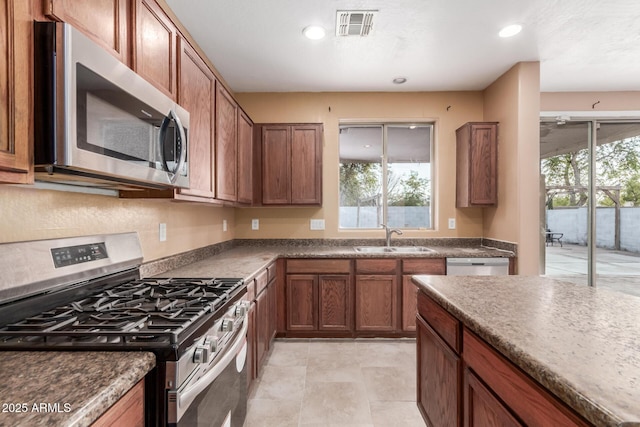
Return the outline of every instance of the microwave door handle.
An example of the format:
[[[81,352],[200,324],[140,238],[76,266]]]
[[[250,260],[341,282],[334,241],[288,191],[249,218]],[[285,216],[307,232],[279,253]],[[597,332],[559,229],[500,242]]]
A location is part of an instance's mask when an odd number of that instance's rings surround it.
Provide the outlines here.
[[[167,135],[167,131],[169,124],[172,119],[173,111],[171,110],[168,115],[164,117],[161,124],[160,129],[158,140],[159,147],[160,159],[163,169],[168,172],[173,172],[169,168],[165,156],[165,152],[164,148],[166,143]]]
[[[159,137],[160,149],[160,157],[164,170],[170,173],[170,182],[174,185],[178,177],[178,173],[182,168],[186,160],[187,151],[186,136],[184,128],[178,116],[174,110],[170,110],[167,116],[163,120],[161,125]],[[174,169],[170,169],[168,165],[167,160],[165,157],[164,147],[166,143],[168,126],[171,120],[175,121],[178,132],[178,145],[180,149],[179,159]]]
[[[185,130],[178,115],[173,111],[171,112],[173,116],[177,126],[179,134],[178,133],[178,138],[180,149],[179,161],[174,171],[174,176],[171,182],[175,182],[175,181],[179,172],[183,167],[186,161],[187,151],[187,144]]]

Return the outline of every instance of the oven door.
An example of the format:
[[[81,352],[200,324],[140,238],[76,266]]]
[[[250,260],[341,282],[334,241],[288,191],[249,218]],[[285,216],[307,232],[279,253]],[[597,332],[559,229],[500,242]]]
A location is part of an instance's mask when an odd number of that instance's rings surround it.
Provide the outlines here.
[[[195,383],[189,383],[175,392],[177,423],[168,425],[185,426],[230,427],[242,427],[246,416],[247,404],[247,319],[245,318],[241,329],[222,353],[217,356],[206,372]]]

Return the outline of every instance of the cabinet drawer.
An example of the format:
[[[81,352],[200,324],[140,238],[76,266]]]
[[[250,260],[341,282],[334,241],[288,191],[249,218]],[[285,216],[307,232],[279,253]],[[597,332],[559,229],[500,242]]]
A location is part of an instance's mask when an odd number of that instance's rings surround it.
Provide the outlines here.
[[[465,328],[463,333],[464,347],[464,362],[483,382],[525,425],[534,426],[564,426],[571,427],[576,426],[585,427],[590,425],[571,409],[532,379],[473,333]]]
[[[461,352],[461,327],[459,321],[423,292],[418,292],[418,312],[448,345],[458,354]]]
[[[446,270],[445,258],[432,258],[430,259],[406,259],[402,261],[403,269],[403,274],[421,274],[444,275]]]
[[[396,259],[356,259],[356,273],[375,274],[395,274],[396,271],[397,261]]]
[[[274,262],[267,267],[268,277],[268,282],[270,282],[276,278],[277,271],[276,267],[276,263]]]
[[[247,282],[247,299],[250,301],[254,301],[256,296],[256,286],[255,279],[253,279]]]
[[[256,276],[255,281],[256,285],[255,294],[257,297],[267,285],[268,283],[268,273],[267,269],[264,269]]]
[[[327,274],[338,273],[350,273],[350,260],[346,259],[289,259],[286,264],[287,273],[300,273],[304,274],[309,273]]]

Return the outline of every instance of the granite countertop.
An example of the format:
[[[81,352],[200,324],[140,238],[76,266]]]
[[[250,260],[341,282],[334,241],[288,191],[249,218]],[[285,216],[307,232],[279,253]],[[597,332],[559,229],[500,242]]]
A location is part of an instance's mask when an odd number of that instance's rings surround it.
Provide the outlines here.
[[[432,297],[467,326],[572,408],[597,426],[640,426],[640,298],[611,291],[563,282],[545,277],[510,276],[413,276],[420,289]]]
[[[457,257],[471,258],[484,257],[515,257],[514,252],[483,246],[464,247],[450,246],[431,246],[434,252],[406,253],[362,253],[354,250],[354,246],[312,245],[260,245],[254,246],[244,245],[235,247],[186,265],[177,256],[172,260],[177,265],[182,265],[174,267],[169,260],[150,274],[160,277],[236,277],[250,279],[262,269],[280,257],[289,258],[432,258]]]
[[[31,427],[44,426],[88,426],[117,401],[155,366],[155,355],[146,352],[36,352],[4,351],[0,353],[0,426],[27,426]]]

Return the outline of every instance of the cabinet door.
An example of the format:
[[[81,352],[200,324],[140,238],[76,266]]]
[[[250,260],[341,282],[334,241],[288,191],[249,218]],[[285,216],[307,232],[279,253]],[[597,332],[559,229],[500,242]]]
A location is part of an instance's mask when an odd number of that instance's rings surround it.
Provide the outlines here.
[[[349,275],[320,275],[318,281],[319,306],[318,310],[319,324],[319,330],[332,331],[350,331],[352,328],[352,314],[351,307],[352,305]]]
[[[417,393],[418,407],[427,425],[442,427],[459,427],[462,421],[461,414],[462,405],[461,384],[461,371],[462,363],[460,358],[428,325],[419,315],[416,322],[417,326]]]
[[[464,380],[464,404],[465,410],[464,423],[465,427],[519,427],[524,425],[514,418],[508,410],[497,398],[480,380],[471,370],[466,369]]]
[[[289,126],[268,125],[263,127],[262,138],[262,203],[266,205],[273,204],[288,204],[290,201],[290,182],[291,178],[290,173],[290,131]]]
[[[485,125],[475,124],[472,125],[469,151],[470,149],[470,169],[469,194],[470,204],[475,205],[492,205],[496,203],[497,197],[497,187],[496,183],[497,179],[497,127],[494,123]]]
[[[257,370],[256,375],[259,375],[259,370],[262,365],[267,354],[269,341],[268,333],[269,321],[269,303],[268,294],[265,290],[256,297],[256,317],[255,330],[256,338],[255,342],[256,348],[256,360],[255,362]]]
[[[405,331],[416,331],[417,300],[417,288],[411,280],[412,275],[403,275],[402,292],[402,329]]]
[[[189,168],[190,188],[179,190],[181,194],[210,198],[214,198],[214,182],[213,178],[214,164],[214,152],[213,148],[215,99],[215,88],[216,80],[213,73],[195,51],[185,40],[180,39],[180,57],[178,103],[190,113],[189,138]]]
[[[175,101],[176,93],[176,73],[177,69],[176,62],[176,48],[177,32],[176,28],[157,3],[153,0],[135,0],[135,19],[134,70]]]
[[[45,0],[45,12],[47,16],[70,24],[81,31],[112,54],[122,62],[130,65],[128,35],[128,30],[130,21],[129,14],[129,2],[125,0],[96,0],[88,1],[66,0]]]
[[[497,202],[497,123],[493,122],[487,123],[473,122],[464,125],[456,130],[456,207],[485,206],[494,206]]]
[[[217,84],[216,105],[216,135],[215,139],[216,155],[216,198],[228,201],[237,201],[237,105],[231,96],[222,85]]]
[[[288,275],[286,286],[287,322],[287,330],[292,331],[313,331],[318,329],[317,314],[316,310],[317,292],[317,275]]]
[[[269,322],[268,327],[269,349],[271,346],[271,341],[275,336],[277,329],[277,286],[275,280],[271,280],[269,283],[267,288],[269,301]]]
[[[314,204],[321,205],[322,201],[322,128],[318,125],[292,125],[291,130],[291,175],[290,180],[291,184],[291,204],[301,204],[310,205]]]
[[[396,330],[397,302],[397,281],[395,275],[356,275],[356,293],[355,300],[356,320],[356,330],[361,331],[392,331]]]
[[[31,148],[33,141],[31,121],[31,96],[32,32],[33,23],[31,15],[31,2],[20,0],[0,0],[0,182],[15,183],[33,183]]]
[[[252,171],[253,167],[252,145],[253,131],[253,123],[249,118],[242,110],[238,109],[238,140],[237,183],[237,198],[240,203],[250,204],[253,199]]]

